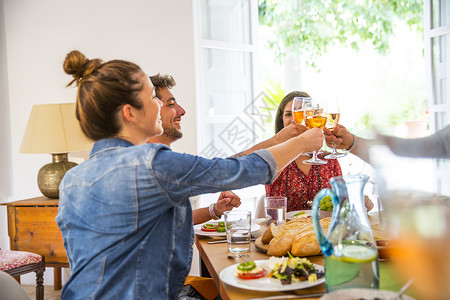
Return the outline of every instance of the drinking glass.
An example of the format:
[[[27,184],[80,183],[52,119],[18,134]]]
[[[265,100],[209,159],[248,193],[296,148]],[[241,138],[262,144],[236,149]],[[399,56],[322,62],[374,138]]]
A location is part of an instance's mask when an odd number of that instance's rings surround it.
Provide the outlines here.
[[[448,299],[450,292],[450,197],[437,194],[407,191],[391,191],[385,201],[392,201],[390,209],[394,209],[388,216],[391,230],[395,235],[390,252],[393,263],[405,281],[411,278],[415,279],[413,286],[423,299]]]
[[[304,125],[305,114],[305,110],[309,107],[311,107],[311,98],[309,97],[296,97],[293,99],[292,106],[292,112],[294,120],[298,125]]]
[[[338,124],[340,116],[340,108],[339,103],[335,100],[328,100],[325,108],[327,117],[326,127],[332,131],[333,131],[337,124]],[[333,141],[332,146],[332,152],[324,157],[326,159],[335,159],[346,156],[348,154],[344,153],[341,153],[337,152],[335,143]]]
[[[399,277],[406,282],[411,278],[415,279],[412,286],[418,299],[447,299],[450,294],[450,225],[450,174],[449,161],[444,159],[416,158],[397,156],[385,145],[374,145],[369,149],[371,164],[375,167],[377,183],[382,202],[384,226],[391,234],[392,238],[390,258],[398,273]]]
[[[312,100],[312,109],[305,109],[305,122],[307,127],[311,129],[312,128],[318,128],[322,130],[325,126],[328,118],[324,114],[324,109],[322,104],[320,101]],[[303,161],[304,164],[315,165],[320,165],[327,164],[327,161],[319,159],[317,156],[317,151],[313,151],[313,158]]]
[[[236,253],[245,252],[250,250],[251,234],[251,212],[247,210],[234,210],[230,211],[224,212],[224,219],[227,239],[228,247],[229,252]]]
[[[265,197],[264,200],[265,214],[266,212],[266,218],[269,224],[271,223],[275,223],[275,225],[280,225],[286,222],[286,216],[287,198],[282,196],[271,196],[269,197]]]

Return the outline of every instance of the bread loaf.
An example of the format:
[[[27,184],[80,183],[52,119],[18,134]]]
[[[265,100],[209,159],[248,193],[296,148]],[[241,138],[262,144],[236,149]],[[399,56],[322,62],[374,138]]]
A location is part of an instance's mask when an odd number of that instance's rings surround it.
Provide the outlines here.
[[[276,227],[278,227],[273,223],[271,223],[269,227],[265,230],[261,238],[261,242],[264,244],[269,244],[269,243],[273,238],[276,231]]]
[[[309,256],[316,255],[320,254],[321,250],[312,224],[306,226],[303,230],[296,235],[293,240],[291,249],[291,253],[296,256]],[[324,232],[327,232],[331,218],[324,218],[320,220]]]
[[[272,229],[274,236],[270,241],[268,250],[267,254],[271,256],[282,256],[287,254],[291,250],[292,244],[294,237],[306,226],[313,224],[311,218],[298,218],[290,221],[284,224]]]

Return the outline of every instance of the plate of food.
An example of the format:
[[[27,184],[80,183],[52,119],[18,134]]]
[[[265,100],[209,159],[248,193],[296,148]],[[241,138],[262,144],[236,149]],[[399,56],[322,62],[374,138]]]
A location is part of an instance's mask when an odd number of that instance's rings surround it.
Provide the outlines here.
[[[204,236],[217,237],[224,237],[226,236],[225,227],[225,223],[222,221],[210,221],[205,223],[194,225],[194,233],[198,235]],[[252,221],[251,226],[251,232],[252,234],[260,229],[260,225],[259,225]]]
[[[291,220],[295,218],[300,218],[311,217],[312,215],[312,211],[310,210],[299,210],[297,211],[291,211],[286,213],[286,220]]]
[[[306,258],[293,257],[289,258],[285,257],[272,257],[268,260],[259,260],[252,262],[247,262],[232,265],[224,269],[220,272],[219,277],[223,282],[231,286],[248,290],[265,291],[287,291],[307,288],[321,284],[325,282],[324,273],[324,268],[319,265],[310,263]]]

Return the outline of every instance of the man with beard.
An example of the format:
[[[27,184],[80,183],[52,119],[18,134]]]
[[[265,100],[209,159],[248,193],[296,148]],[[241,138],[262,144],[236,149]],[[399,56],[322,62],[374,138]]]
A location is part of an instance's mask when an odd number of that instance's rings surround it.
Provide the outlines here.
[[[176,83],[173,77],[169,75],[162,75],[158,74],[150,77],[155,88],[157,97],[163,102],[160,113],[162,122],[163,134],[152,138],[147,141],[149,143],[159,143],[164,144],[170,147],[172,143],[182,138],[181,125],[181,118],[185,115],[186,111],[181,107],[172,93],[171,90]],[[207,221],[211,219],[219,219],[223,212],[228,211],[240,205],[240,199],[237,195],[230,191],[226,191],[221,193],[217,202],[212,204],[208,207],[193,210],[193,216],[194,224],[199,224]],[[257,150],[267,148],[276,145],[301,134],[307,129],[303,126],[298,126],[295,124],[291,124],[285,127],[272,137],[259,143],[252,147],[237,154],[233,155],[233,157],[245,156]]]
[[[161,100],[163,104],[160,112],[163,130],[162,134],[152,138],[147,141],[149,143],[160,143],[170,147],[172,143],[182,138],[183,134],[181,130],[181,118],[185,115],[185,111],[178,102],[170,90],[176,83],[172,76],[168,75],[162,75],[158,74],[150,77],[156,91],[156,96]],[[221,193],[217,202],[212,204],[208,207],[201,208],[193,210],[193,217],[194,225],[197,224],[203,223],[211,219],[219,219],[222,214],[240,205],[240,198],[234,193],[230,191],[226,191]]]

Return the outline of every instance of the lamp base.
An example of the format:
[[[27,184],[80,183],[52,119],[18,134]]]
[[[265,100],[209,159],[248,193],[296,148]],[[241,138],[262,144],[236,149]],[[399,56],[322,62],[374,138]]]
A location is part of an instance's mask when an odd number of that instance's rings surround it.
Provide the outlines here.
[[[47,164],[42,167],[39,171],[37,180],[39,189],[45,197],[56,199],[59,198],[59,185],[66,172],[73,167],[77,165],[76,163],[68,161],[68,153],[59,153],[57,154],[52,154],[52,163]]]

